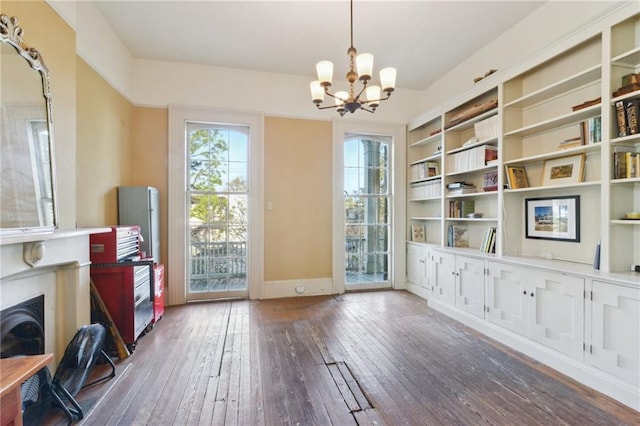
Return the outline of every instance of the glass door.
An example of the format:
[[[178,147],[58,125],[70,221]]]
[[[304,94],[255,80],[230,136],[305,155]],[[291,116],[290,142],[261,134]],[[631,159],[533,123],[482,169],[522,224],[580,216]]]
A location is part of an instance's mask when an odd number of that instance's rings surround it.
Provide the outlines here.
[[[391,237],[391,195],[389,181],[390,173],[390,148],[392,140],[391,136],[379,136],[359,134],[347,134],[344,144],[344,204],[345,284],[347,289],[388,287],[392,284],[390,279]]]
[[[187,164],[188,186],[186,199],[188,216],[187,269],[188,274],[187,299],[191,300],[247,296],[248,234],[249,222],[248,207],[249,127],[245,126],[222,125],[213,123],[188,122],[186,127],[188,146]]]

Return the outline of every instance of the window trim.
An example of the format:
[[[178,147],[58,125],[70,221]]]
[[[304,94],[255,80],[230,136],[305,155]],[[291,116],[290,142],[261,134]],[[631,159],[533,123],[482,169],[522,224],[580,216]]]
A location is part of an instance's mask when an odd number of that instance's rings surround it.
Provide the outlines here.
[[[261,298],[263,289],[264,237],[264,216],[263,212],[264,198],[264,114],[258,113],[232,111],[213,108],[169,106],[168,169],[168,269],[167,273],[168,291],[168,306],[187,303],[187,240],[186,229],[188,217],[186,198],[186,191],[188,184],[186,165],[187,147],[185,141],[186,134],[185,123],[191,121],[199,121],[223,124],[243,125],[249,127],[249,173],[248,177],[249,205],[248,294],[251,299]]]

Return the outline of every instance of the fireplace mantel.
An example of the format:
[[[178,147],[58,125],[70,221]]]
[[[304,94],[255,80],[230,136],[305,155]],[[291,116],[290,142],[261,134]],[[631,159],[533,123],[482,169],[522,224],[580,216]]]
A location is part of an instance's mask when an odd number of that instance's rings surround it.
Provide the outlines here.
[[[28,233],[4,236],[0,240],[0,309],[4,309],[35,296],[45,295],[45,351],[54,353],[56,363],[60,360],[67,345],[81,326],[90,323],[90,247],[89,238],[90,234],[109,232],[111,228],[79,228],[81,229],[59,230],[49,233]]]

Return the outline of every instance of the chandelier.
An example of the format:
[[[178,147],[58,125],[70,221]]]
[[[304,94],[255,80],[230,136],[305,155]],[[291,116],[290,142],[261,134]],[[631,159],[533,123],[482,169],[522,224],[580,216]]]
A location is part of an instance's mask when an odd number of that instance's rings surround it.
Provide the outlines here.
[[[396,77],[396,68],[390,67],[380,70],[380,86],[374,85],[369,85],[373,72],[373,55],[369,53],[358,54],[353,44],[353,0],[350,1],[350,8],[351,44],[347,52],[349,59],[349,72],[345,75],[349,86],[349,91],[339,91],[333,94],[328,91],[332,83],[333,69],[333,63],[327,60],[317,62],[316,69],[318,79],[310,83],[312,99],[318,109],[335,108],[342,117],[348,112],[352,113],[360,109],[368,112],[374,113],[380,102],[389,99],[394,89]],[[336,105],[321,106],[325,94],[334,99]],[[362,86],[358,91],[356,87],[356,81],[362,81]],[[386,96],[382,97],[382,91]]]

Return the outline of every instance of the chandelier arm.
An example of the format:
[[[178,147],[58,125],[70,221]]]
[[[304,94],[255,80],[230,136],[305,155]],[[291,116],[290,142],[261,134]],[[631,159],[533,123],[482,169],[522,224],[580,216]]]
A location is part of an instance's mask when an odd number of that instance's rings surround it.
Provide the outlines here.
[[[361,104],[360,109],[366,111],[370,113],[374,113],[375,111],[376,110],[370,109],[369,109],[363,106],[365,104]]]
[[[364,79],[362,88],[359,92],[354,98],[354,102],[358,102],[362,104],[364,102],[360,101],[360,97],[367,87],[367,81],[365,80]],[[370,101],[365,101],[368,102]]]
[[[339,105],[333,105],[321,106],[318,104],[316,104],[317,108],[317,109],[321,110],[328,109],[335,109],[339,107]]]
[[[384,101],[389,99],[391,95],[391,93],[387,93],[387,96],[383,98],[380,98],[371,100],[367,100],[366,103],[373,102]]]

